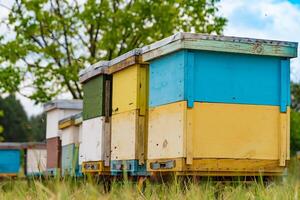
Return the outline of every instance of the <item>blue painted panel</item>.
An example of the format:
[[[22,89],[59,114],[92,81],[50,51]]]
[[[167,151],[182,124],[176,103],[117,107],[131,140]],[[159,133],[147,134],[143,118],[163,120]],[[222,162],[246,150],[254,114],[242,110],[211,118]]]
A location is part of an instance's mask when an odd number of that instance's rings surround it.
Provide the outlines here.
[[[8,149],[7,150],[1,149],[0,152],[0,173],[4,173],[2,174],[9,173],[19,173],[20,165],[20,150]]]
[[[119,160],[112,160],[111,163],[111,175],[115,176],[119,176],[124,174],[122,173],[126,173],[131,176],[148,176],[149,174],[146,170],[146,164],[140,165],[138,164],[138,160],[123,160],[125,161]]]
[[[193,107],[193,102],[230,103],[280,106],[282,101],[281,94],[281,88],[285,88],[285,95],[284,100],[289,106],[290,102],[289,87],[289,59],[285,65],[283,75],[284,81],[281,81],[281,58],[277,57],[215,52],[188,50],[182,50],[156,59],[150,62],[150,84],[149,106],[153,107],[187,99],[189,107]]]
[[[201,52],[199,51],[195,53],[194,79],[195,101],[207,102],[233,103],[267,105],[280,105],[280,58],[276,57],[262,56],[257,56],[241,54],[220,53],[214,52]]]
[[[149,73],[150,73],[149,96],[150,99],[149,102],[150,107],[153,107],[159,105],[165,104],[171,102],[179,101],[184,99],[184,66],[185,58],[184,60],[185,53],[184,51],[180,51],[175,53],[164,56],[156,60],[150,62],[150,68]]]
[[[62,146],[62,176],[69,175],[74,176],[72,175],[76,175],[76,177],[79,173],[78,154],[78,147],[75,146],[75,144],[70,144],[68,145]]]

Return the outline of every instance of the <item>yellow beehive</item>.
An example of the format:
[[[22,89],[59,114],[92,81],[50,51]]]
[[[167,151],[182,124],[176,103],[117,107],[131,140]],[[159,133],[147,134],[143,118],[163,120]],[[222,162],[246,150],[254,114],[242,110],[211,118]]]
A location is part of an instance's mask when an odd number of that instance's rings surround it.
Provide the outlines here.
[[[113,83],[112,90],[112,109],[111,156],[111,163],[112,173],[116,172],[117,173],[123,171],[120,169],[120,162],[128,162],[128,165],[141,165],[145,163],[147,131],[147,122],[148,76],[148,65],[142,62],[139,53],[139,49],[135,49],[111,61],[110,67],[108,68],[109,74],[112,74]],[[136,168],[129,171],[136,173]]]
[[[236,104],[210,103],[203,103],[195,102],[194,108],[188,108],[186,101],[182,101],[152,108],[149,111],[149,122],[148,155],[147,170],[152,171],[173,171],[179,174],[214,175],[242,175],[277,174],[282,173],[289,157],[289,110],[285,113],[280,113],[279,107]]]

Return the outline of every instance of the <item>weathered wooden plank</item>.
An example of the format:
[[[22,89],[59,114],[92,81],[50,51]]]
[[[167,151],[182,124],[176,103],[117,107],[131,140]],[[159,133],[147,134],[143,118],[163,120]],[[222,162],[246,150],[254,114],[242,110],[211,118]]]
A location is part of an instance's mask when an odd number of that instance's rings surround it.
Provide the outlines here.
[[[258,55],[263,55],[285,57],[297,57],[297,48],[298,44],[294,42],[289,42],[269,40],[246,38],[235,37],[221,36],[208,35],[187,33],[178,33],[174,35],[149,45],[142,48],[143,61],[148,61],[153,59],[167,54],[181,49],[191,49],[212,51],[216,51],[238,53],[242,53]]]
[[[79,79],[80,83],[82,83],[86,82],[91,79],[100,75],[108,74],[107,73],[108,68],[109,64],[109,61],[100,61],[96,63],[81,71],[80,71],[79,75]]]
[[[124,60],[119,60],[121,61],[112,65],[109,65],[111,66],[107,69],[107,73],[109,74],[112,74],[125,69],[126,68],[136,64],[144,64],[144,62],[142,62],[142,57],[140,55],[136,56],[138,55],[130,57],[129,57]]]
[[[280,127],[279,134],[279,140],[278,138],[279,144],[279,166],[285,166],[286,164],[287,154],[286,150],[287,146],[287,131],[288,127],[287,122],[288,122],[287,118],[287,114],[285,113],[280,113],[280,118],[279,123]]]
[[[187,108],[186,115],[186,141],[186,164],[188,165],[192,165],[193,163],[194,152],[193,151],[193,134],[194,128],[193,130],[194,123],[197,123],[197,121],[194,121],[194,110],[191,108]]]
[[[186,122],[185,115],[187,105],[185,101],[183,101],[162,106],[150,108],[149,112],[148,141],[148,159],[173,158],[186,157],[186,152],[185,145],[186,135],[185,124]]]
[[[87,120],[84,120],[82,126],[82,135],[83,135],[81,144],[82,152],[80,156],[82,157],[81,160],[82,162],[95,161],[103,161],[105,158],[105,153],[104,145],[106,141],[104,141],[105,137],[104,136],[104,129],[106,128],[105,117],[98,117],[96,118],[91,119]]]
[[[112,105],[112,113],[115,114],[130,111],[138,108],[138,96],[139,98],[138,89],[138,80],[139,65],[134,65],[124,70],[123,70],[113,74],[113,78]]]
[[[111,160],[129,160],[138,159],[138,153],[137,155],[138,145],[138,140],[137,135],[139,134],[138,129],[138,120],[139,116],[138,114],[138,110],[131,110],[133,111],[124,112],[112,115],[112,119],[111,144]]]
[[[261,106],[253,105],[231,104],[195,103],[194,108],[194,117],[193,146],[194,158],[219,158],[254,159],[279,160],[279,138],[280,132],[279,128],[280,122],[280,115],[279,106]]]
[[[278,166],[278,160],[249,159],[215,159],[211,158],[203,159],[193,159],[193,165],[186,165],[184,158],[179,158],[177,159],[160,159],[148,160],[147,165],[147,170],[151,172],[159,171],[162,172],[178,172],[182,175],[186,174],[187,175],[192,173],[194,175],[213,175],[218,176],[222,175],[233,176],[237,175],[241,176],[253,174],[251,175],[264,175],[268,174],[279,175],[283,173],[285,168]],[[162,163],[169,162],[174,161],[175,163],[173,168],[169,169],[152,169],[151,166],[152,163]]]
[[[111,152],[111,118],[106,116],[104,126],[103,125],[104,138],[104,165],[105,167],[110,166]]]

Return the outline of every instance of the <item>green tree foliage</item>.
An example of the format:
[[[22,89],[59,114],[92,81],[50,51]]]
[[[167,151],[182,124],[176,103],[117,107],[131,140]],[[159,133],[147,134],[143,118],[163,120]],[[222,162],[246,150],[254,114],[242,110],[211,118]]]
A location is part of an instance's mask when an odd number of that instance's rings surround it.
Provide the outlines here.
[[[16,99],[14,95],[11,95],[4,99],[0,97],[0,107],[3,112],[3,116],[0,119],[0,123],[3,127],[3,133],[2,135],[4,139],[4,141],[9,142],[23,142],[27,141],[28,136],[29,132],[29,124],[26,113],[25,112],[20,102]]]
[[[45,102],[63,92],[68,92],[76,99],[82,97],[81,88],[78,82],[78,73],[81,68],[102,59],[111,59],[137,47],[140,47],[168,36],[178,31],[182,31],[220,34],[227,20],[217,15],[218,10],[216,6],[217,0],[127,0],[86,0],[83,4],[76,0],[15,0],[8,19],[5,23],[13,32],[8,39],[0,36],[0,62],[3,67],[0,78],[0,87],[5,92],[19,91],[21,87],[30,87],[35,90],[29,97],[37,102]]]
[[[28,141],[45,141],[46,135],[46,116],[45,114],[41,114],[39,115],[30,117],[29,120],[29,129],[30,127],[29,133],[30,133],[28,137]]]
[[[291,100],[292,98],[291,108],[295,110],[296,111],[300,112],[300,83],[291,83]]]
[[[300,113],[292,110],[291,113],[291,134],[290,139],[291,151],[293,155],[296,151],[300,151]]]
[[[4,141],[4,138],[2,134],[3,134],[3,127],[4,126],[0,125],[0,142]],[[0,110],[0,118],[3,117],[3,112],[4,111]]]

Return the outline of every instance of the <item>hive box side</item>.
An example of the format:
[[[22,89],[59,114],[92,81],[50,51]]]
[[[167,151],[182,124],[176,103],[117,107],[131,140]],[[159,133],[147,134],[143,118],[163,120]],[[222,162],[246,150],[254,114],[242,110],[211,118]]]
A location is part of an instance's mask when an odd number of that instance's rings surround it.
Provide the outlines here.
[[[33,175],[42,173],[46,171],[47,154],[47,150],[45,149],[27,149],[27,154],[26,165],[27,169],[26,170],[27,174],[31,174]]]
[[[0,149],[0,177],[2,173],[3,174],[15,174],[19,173],[20,165],[20,150],[16,149]]]
[[[139,65],[137,64],[117,72],[113,74],[112,105],[112,114],[115,114],[125,112],[139,108],[138,107],[138,93]]]
[[[82,126],[82,141],[81,146],[82,150],[80,154],[80,158],[81,162],[96,161],[104,160],[104,130],[106,126],[105,125],[105,117],[96,117],[98,118],[93,118],[88,120],[84,120]]]
[[[186,156],[185,143],[185,133],[186,135],[185,127],[186,109],[187,105],[185,101],[174,103],[153,108],[149,109],[148,144],[148,159],[181,158]]]
[[[180,51],[173,54],[167,55],[156,60],[150,61],[149,78],[149,107],[153,107],[170,103],[184,100],[184,67],[185,67],[184,63],[185,51]]]

